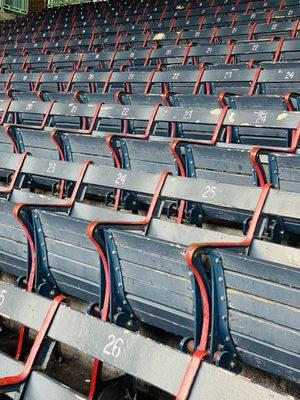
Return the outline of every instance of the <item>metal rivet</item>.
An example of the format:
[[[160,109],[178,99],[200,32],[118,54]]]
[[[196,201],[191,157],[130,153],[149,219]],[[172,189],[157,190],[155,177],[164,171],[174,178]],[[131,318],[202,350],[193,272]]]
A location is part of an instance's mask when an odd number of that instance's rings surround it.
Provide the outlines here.
[[[224,281],[223,280],[223,277],[219,277],[218,280],[220,282]]]
[[[223,296],[221,296],[220,299],[221,301],[225,301],[225,297]]]

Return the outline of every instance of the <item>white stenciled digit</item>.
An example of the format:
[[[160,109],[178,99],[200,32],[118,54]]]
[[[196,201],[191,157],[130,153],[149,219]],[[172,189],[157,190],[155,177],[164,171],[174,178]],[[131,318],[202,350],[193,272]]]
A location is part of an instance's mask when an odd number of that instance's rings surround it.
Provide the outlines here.
[[[5,295],[7,292],[6,290],[2,289],[0,291],[0,306],[2,306],[5,300]]]
[[[191,110],[186,110],[184,113],[183,119],[186,120],[191,119],[193,112],[192,108]]]
[[[214,186],[208,186],[210,185],[206,186],[204,192],[202,196],[204,198],[213,199],[216,195],[216,187]]]
[[[78,108],[78,106],[74,104],[70,106],[70,111],[72,114],[76,112]]]
[[[260,111],[262,112],[257,112],[255,113],[257,116],[255,123],[258,124],[264,124],[266,121],[268,113],[266,112]]]
[[[180,73],[176,72],[172,75],[172,80],[178,80],[179,78],[179,74]]]
[[[293,79],[295,75],[295,71],[287,71],[284,77],[287,81],[288,80]]]
[[[26,111],[29,111],[33,109],[33,103],[28,103],[26,106]]]
[[[251,51],[257,51],[259,49],[259,45],[257,44],[256,44],[252,46]]]
[[[47,169],[47,172],[50,173],[54,173],[56,168],[56,163],[49,163],[49,165]]]
[[[225,71],[224,79],[231,79],[232,77],[232,71],[227,71],[226,73]]]
[[[123,116],[127,116],[129,111],[129,107],[126,107],[122,109],[121,115]]]
[[[124,184],[126,181],[127,176],[126,174],[118,173],[116,180],[115,179],[115,184],[120,185]]]
[[[103,353],[109,356],[114,356],[112,357],[117,358],[121,355],[122,349],[122,347],[124,342],[122,338],[116,338],[115,335],[111,334],[108,338],[109,342],[108,343],[104,348]]]

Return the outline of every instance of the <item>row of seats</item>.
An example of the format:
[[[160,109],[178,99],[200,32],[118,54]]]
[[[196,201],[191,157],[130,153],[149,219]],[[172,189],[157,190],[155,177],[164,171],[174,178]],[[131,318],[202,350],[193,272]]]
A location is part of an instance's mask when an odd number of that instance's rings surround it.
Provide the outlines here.
[[[298,381],[297,357],[286,357],[286,351],[292,353],[298,349],[291,330],[296,329],[297,322],[293,316],[295,304],[290,296],[291,286],[296,285],[291,275],[285,272],[296,270],[299,249],[275,244],[259,239],[259,232],[283,230],[299,235],[300,214],[291,206],[296,203],[299,194],[271,189],[267,186],[261,188],[245,187],[213,181],[169,176],[165,174],[138,172],[93,165],[56,162],[27,157],[20,162],[20,156],[3,156],[1,169],[12,173],[12,182],[21,186],[5,189],[0,212],[6,216],[3,226],[1,245],[4,270],[19,277],[27,276],[27,282],[34,282],[37,291],[45,296],[64,293],[95,304],[104,304],[110,298],[109,318],[121,326],[133,328],[138,320],[188,339],[193,338],[196,348],[202,337],[206,317],[217,334],[211,341],[211,354],[217,354],[220,345],[224,346],[224,362],[220,353],[218,363],[222,366],[235,343],[234,351],[240,359],[251,364],[259,362],[275,344],[274,337],[264,335],[265,329],[285,330],[284,336],[276,335],[276,352],[267,358],[263,368],[289,378]],[[242,228],[247,219],[250,226],[245,230],[252,233],[251,248],[239,234],[227,234],[205,228],[189,226],[162,219],[163,201],[185,200],[197,205],[206,216],[206,221],[238,222]],[[89,186],[117,191],[121,189],[121,197],[150,197],[150,206],[145,215],[123,213],[121,202],[117,210],[84,202]],[[24,176],[57,179],[74,183],[69,200],[35,194],[26,190],[28,179],[20,178]],[[217,298],[225,293],[230,305],[229,321],[223,325],[219,301],[214,306],[211,316],[207,304],[212,301],[210,287]],[[209,248],[217,249],[208,253],[210,257],[211,273],[205,272],[200,250],[206,253]],[[276,261],[276,275],[269,274],[267,281],[264,270],[272,268]],[[283,326],[279,317],[285,318],[287,312],[291,312],[291,320]],[[274,304],[272,309],[264,305],[266,295]],[[249,291],[254,282],[261,287],[262,293],[259,297],[257,286]],[[35,242],[34,250],[26,245],[28,239]],[[13,255],[8,244],[13,240],[15,244]],[[225,276],[226,285],[218,283],[220,276]],[[266,294],[269,285],[277,287]],[[257,323],[253,325],[253,308],[255,316]],[[282,282],[284,270],[287,281]],[[99,270],[99,254],[101,258],[101,270]],[[284,366],[279,361],[285,356]],[[192,250],[193,254],[190,262],[188,257]],[[278,306],[282,313],[277,317]],[[259,337],[261,345],[255,345]],[[281,292],[280,305],[277,297]],[[232,339],[226,340],[228,333]],[[224,336],[219,335],[225,329]]]
[[[0,315],[21,324],[16,361],[0,351],[0,393],[27,400],[40,400],[42,386],[49,387],[49,400],[87,398],[35,370],[47,370],[50,354],[60,352],[57,342],[64,343],[95,359],[88,400],[135,398],[137,391],[136,377],[178,399],[239,399],[243,397],[286,400],[286,396],[224,371],[239,372],[245,363],[288,381],[299,384],[299,260],[300,216],[298,208],[300,187],[298,64],[298,1],[241,2],[213,0],[172,2],[101,2],[49,10],[37,15],[3,23],[0,101],[0,272],[14,277],[19,289],[0,281]],[[107,363],[126,374],[102,384],[102,362]],[[28,346],[29,328],[38,331],[33,347]],[[74,310],[73,298],[86,308],[89,315]],[[70,299],[70,309],[62,305],[62,294]],[[153,397],[163,399],[165,395],[155,392]],[[179,351],[161,344],[172,343]]]
[[[28,34],[24,33],[14,36],[10,35],[2,41],[3,45],[0,53],[10,55],[24,53],[28,54],[37,52],[64,51],[74,51],[74,49],[90,50],[103,49],[115,49],[124,46],[138,46],[149,47],[157,42],[166,44],[183,43],[187,41],[193,41],[198,43],[219,42],[225,42],[231,40],[254,40],[271,39],[276,36],[288,38],[298,37],[299,19],[286,22],[278,21],[267,23],[242,25],[237,24],[219,28],[215,26],[211,28],[198,24],[174,27],[175,21],[173,21],[173,25],[165,26],[162,23],[155,27],[145,26],[137,27],[133,30],[123,32],[119,30],[113,34],[107,35],[108,31],[100,25],[93,28],[74,28],[71,30],[56,30],[50,33],[49,31],[39,34]],[[53,47],[53,42],[56,43],[61,40],[60,46]]]
[[[25,19],[21,20],[19,24],[9,21],[2,24],[3,26],[5,35],[14,34],[24,31],[33,31],[33,27],[38,27],[39,32],[50,23],[62,30],[66,27],[68,22],[78,25],[82,25],[87,21],[100,25],[117,26],[117,24],[119,29],[130,28],[141,23],[151,24],[152,20],[158,22],[177,20],[176,28],[181,24],[193,25],[195,26],[199,25],[199,18],[201,24],[207,26],[232,24],[236,22],[247,24],[252,21],[257,22],[262,22],[274,20],[287,20],[295,17],[299,4],[297,1],[285,2],[277,1],[259,2],[248,2],[237,4],[225,4],[203,7],[204,1],[201,8],[198,4],[193,5],[175,7],[172,5],[168,6],[164,4],[159,6],[132,10],[126,7],[123,13],[119,11],[114,13],[113,9],[108,13],[101,13],[101,9],[91,10],[90,13],[77,15],[64,13],[58,14],[57,17],[52,17],[41,19]],[[15,27],[18,32],[12,32]]]
[[[131,102],[140,101],[153,104],[165,101],[172,106],[190,104],[206,107],[211,104],[222,105],[228,98],[228,105],[234,108],[243,107],[240,96],[247,96],[245,105],[263,109],[277,108],[290,110],[298,110],[298,99],[300,76],[300,71],[299,67],[289,68],[275,67],[263,69],[261,67],[240,69],[233,66],[230,68],[213,68],[209,69],[194,67],[188,69],[154,70],[149,72],[137,70],[129,71],[86,72],[78,71],[54,73],[50,72],[36,73],[24,73],[0,74],[0,79],[3,101],[9,97],[16,100],[35,100],[39,98],[46,101],[54,100],[63,101],[71,101],[75,99],[79,102],[99,103],[104,102],[115,103],[116,94],[122,93],[130,97]],[[293,84],[293,92],[289,91]]]
[[[43,134],[48,143],[47,148],[57,151],[57,145],[50,145],[53,139],[47,131],[55,129],[59,131],[66,129],[78,129],[89,135],[99,136],[111,133],[145,139],[151,136],[173,138],[178,138],[199,143],[203,141],[210,141],[212,145],[218,141],[232,143],[289,148],[292,142],[298,126],[299,112],[291,112],[280,110],[230,109],[226,107],[222,108],[186,107],[169,107],[157,105],[127,105],[109,104],[89,105],[72,103],[46,102],[32,101],[2,101],[1,132],[2,149],[26,149],[27,137],[33,143],[29,147],[38,148],[39,137]],[[41,131],[40,135],[30,133],[34,130]],[[43,146],[47,145],[44,139]]]
[[[68,69],[78,69],[101,70],[111,68],[118,68],[125,66],[151,68],[172,65],[201,65],[202,63],[231,65],[241,63],[263,62],[269,65],[276,62],[290,62],[291,65],[297,65],[297,59],[299,52],[299,39],[288,40],[247,42],[238,42],[235,44],[220,44],[171,46],[136,49],[65,54],[33,55],[24,55],[8,56],[0,58],[0,67],[2,72],[17,72],[21,70],[28,71],[40,71],[46,69],[53,69],[57,70]],[[56,47],[58,43],[54,42],[51,44]]]

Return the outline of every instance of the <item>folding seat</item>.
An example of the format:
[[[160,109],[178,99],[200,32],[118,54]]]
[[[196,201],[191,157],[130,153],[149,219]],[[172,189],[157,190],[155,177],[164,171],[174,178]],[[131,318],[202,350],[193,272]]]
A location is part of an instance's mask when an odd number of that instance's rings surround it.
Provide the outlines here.
[[[220,4],[217,11],[218,15],[223,14],[235,14],[237,15],[247,13],[251,4],[250,2],[250,6],[248,2],[241,2],[243,3],[235,4],[236,3],[230,4],[225,4],[224,2],[225,5]]]
[[[294,192],[299,193],[300,191],[299,170],[300,166],[300,159],[299,154],[270,153],[268,160],[270,181],[273,185],[277,189],[289,192]]]
[[[80,68],[81,61],[83,57],[83,53],[73,53],[69,54],[55,54],[52,60],[52,67],[54,72],[57,72],[67,70],[72,71]]]
[[[186,58],[189,51],[189,46],[166,46],[159,48],[154,48],[149,54],[147,62],[147,66],[151,66],[151,67],[155,66],[159,68],[163,65],[169,65],[167,66],[176,65],[182,65]]]
[[[1,92],[5,92],[13,75],[14,74],[7,74],[1,73],[0,76],[0,90]]]
[[[178,38],[178,43],[183,44],[188,44],[192,43],[201,44],[206,44],[212,41],[213,40],[214,32],[212,29],[202,29],[200,30],[193,30],[183,31],[179,37]]]
[[[257,24],[253,31],[253,35],[251,39],[255,40],[262,39],[270,39],[274,37],[287,38],[291,37],[295,37],[297,33],[299,22],[297,21],[285,22],[275,21],[268,24]]]
[[[296,19],[300,17],[300,7],[298,6],[292,7],[286,6],[284,9],[280,10],[274,10],[273,14],[272,15],[272,21],[281,21],[293,19]]]
[[[72,30],[65,25],[64,24],[63,28],[57,27],[56,28],[53,32],[51,38],[51,42],[49,43],[53,42],[55,44],[51,45],[50,46],[50,50],[52,49],[55,51],[62,51],[66,42],[67,42],[70,36]],[[62,42],[60,46],[59,44],[60,40]]]
[[[15,287],[7,283],[1,282],[0,287],[1,295],[4,300],[0,310],[1,316],[26,325],[30,329],[38,331],[42,325],[48,333],[44,336],[38,335],[43,339],[65,343],[77,352],[85,354],[111,366],[134,376],[174,397],[180,392],[181,383],[186,380],[185,376],[194,357],[157,342],[111,324],[94,318],[60,304],[60,297],[54,300],[48,299]],[[212,398],[217,393],[219,400],[225,400],[231,392],[232,400],[238,400],[241,393],[252,393],[255,397],[267,400],[283,400],[288,399],[285,395],[255,383],[241,376],[217,367],[204,360],[195,373],[194,383],[188,397],[190,400]],[[48,376],[47,369],[45,373],[29,367],[29,372],[26,376],[24,385],[17,384],[15,388],[7,386],[1,389],[11,398],[20,393],[25,400],[37,400],[43,397],[43,388],[49,388],[48,400],[54,400],[61,397],[67,400],[86,400],[86,397],[72,390],[66,385]],[[0,357],[0,377],[13,376],[21,373],[24,369],[24,364],[1,352]],[[113,393],[110,387],[100,387],[100,393],[104,396],[109,396],[116,392],[116,379]],[[136,361],[139,357],[143,359],[149,357],[147,368],[136,368]],[[47,326],[43,321],[44,317],[50,309],[56,310],[49,319]],[[78,335],[78,326],[82,326],[91,335]],[[124,396],[124,389],[119,388],[117,394],[121,400]],[[116,346],[113,355],[110,343]],[[44,370],[47,362],[42,358]],[[28,315],[35,316],[29,320]],[[29,312],[28,304],[33,312]],[[36,349],[43,348],[43,340],[41,346]],[[126,386],[130,387],[130,379]],[[32,350],[34,360],[36,355]],[[156,358],[148,356],[155,354]],[[218,386],[214,387],[217,380]]]
[[[270,1],[263,2],[257,1],[251,2],[250,7],[250,9],[255,11],[258,10],[265,10],[280,9],[282,6],[282,2],[281,4],[280,0],[268,0]]]
[[[204,70],[201,78],[200,85],[198,85],[198,91],[193,93],[200,92],[210,94],[219,94],[222,92],[239,95],[251,95],[254,93],[260,93],[260,86],[258,82],[260,72],[259,68],[244,69],[234,68],[233,64],[229,70],[229,68],[221,69],[223,68],[209,69]]]
[[[212,27],[210,28],[219,27],[226,27],[226,26],[230,27],[233,21],[233,15],[218,15],[216,16],[210,16],[204,17],[204,18],[201,24],[204,29],[207,28]]]
[[[86,26],[78,27],[72,31],[70,38],[73,39],[81,39],[90,38],[93,36],[94,32],[94,28],[92,27],[88,27],[85,25]]]
[[[110,68],[110,64],[113,57],[114,57],[115,53],[114,51],[102,51],[104,52],[96,53],[89,52],[84,53],[82,58],[81,61],[81,68],[83,68],[89,71],[95,71],[107,70]]]
[[[90,131],[94,123],[97,110],[97,106],[86,105],[74,103],[40,103],[32,102],[32,109],[24,111],[24,102],[15,102],[13,101],[8,111],[17,113],[16,125],[10,124],[6,132],[18,153],[29,152],[34,156],[57,160],[64,157],[64,151],[60,139],[61,132],[65,132],[86,133]],[[43,182],[32,180],[32,185],[46,184]],[[47,180],[46,185],[50,185]]]
[[[24,54],[25,44],[23,43],[13,43],[7,45],[5,50],[6,54],[6,55],[11,56],[15,56],[22,55]]]
[[[3,57],[1,60],[1,72],[18,72],[24,68],[26,61],[26,56],[20,55],[18,56],[11,56]]]
[[[97,38],[102,37],[107,37],[112,36],[117,37],[119,32],[120,27],[111,26],[109,23],[107,26],[103,25],[103,21],[102,20],[100,26],[96,25],[94,27],[94,34],[93,36]]]
[[[298,111],[297,98],[291,97],[288,103],[284,97],[279,95],[268,95],[254,94],[250,96],[248,95],[237,96],[233,96],[229,95],[224,98],[226,104],[232,108],[241,109],[249,109],[256,110],[258,109],[271,111],[272,110],[289,110],[293,110]]]
[[[229,62],[232,53],[233,45],[221,44],[216,44],[212,43],[212,44],[203,45],[191,46],[185,58],[185,62],[188,64],[193,64],[197,65],[203,63],[221,64],[225,64]]]
[[[66,49],[68,41],[68,39],[61,39],[57,41],[47,41],[44,50],[46,54],[57,53],[64,53]]]
[[[39,42],[41,41],[46,42],[51,41],[52,36],[53,32],[53,27],[49,26],[48,26],[46,30],[41,32],[36,33],[34,36],[34,42]]]
[[[201,17],[197,16],[192,16],[187,19],[188,18],[178,18],[174,21],[173,25],[173,29],[178,30],[196,30],[200,29],[201,23]]]
[[[68,84],[65,88],[65,92],[73,92],[102,93],[110,76],[111,76],[111,72],[87,72],[77,71],[72,74],[72,78],[69,80]]]
[[[270,17],[270,13],[268,12],[264,12],[260,11],[258,12],[250,12],[243,14],[237,14],[236,21],[236,25],[247,24],[247,26],[250,22],[253,23],[263,23],[268,22],[268,21]]]
[[[226,247],[225,243],[232,243],[232,247],[237,249],[232,254],[239,250],[239,244],[245,241],[239,236],[227,234],[208,229],[204,230],[198,227],[193,227],[180,224],[175,230],[173,222],[153,218],[148,227],[147,232],[135,232],[110,228],[105,236],[108,249],[110,255],[109,260],[110,269],[114,281],[122,280],[121,288],[113,292],[111,305],[112,311],[124,300],[122,310],[124,314],[132,313],[137,320],[178,335],[185,338],[195,338],[196,346],[199,341],[199,311],[195,297],[195,293],[190,293],[190,286],[186,278],[186,258],[181,256],[189,252],[191,243],[198,246],[201,253],[201,243],[205,253],[205,247]],[[196,202],[201,198],[202,214],[205,218],[214,217],[219,219],[226,201],[220,199],[221,193],[226,193],[227,201],[230,191],[240,190],[240,197],[235,200],[230,195],[230,200],[237,203],[234,208],[241,210],[242,215],[226,215],[230,219],[241,219],[259,209],[259,199],[263,193],[262,189],[244,185],[242,191],[240,186],[201,179],[197,180],[178,177],[168,177],[161,193],[162,198],[179,198]],[[201,262],[194,253],[192,264],[198,266],[198,271],[202,278],[202,284],[207,287],[207,278],[203,272]],[[273,204],[276,199],[282,205],[285,200],[272,190]],[[285,206],[285,211],[281,210],[280,215],[290,214]],[[256,226],[258,228],[265,217],[261,216]],[[266,214],[271,213],[269,206],[263,210]],[[178,274],[185,282],[180,284]],[[174,261],[180,264],[174,269]],[[165,274],[155,277],[155,274],[161,274],[162,270]],[[241,204],[246,195],[245,204]],[[299,218],[299,213],[295,213],[295,217]],[[211,354],[212,358],[218,349]],[[174,287],[178,288],[174,295]],[[202,191],[196,196],[197,190]],[[157,249],[154,256],[153,248]],[[165,264],[161,259],[168,260]],[[151,283],[157,281],[157,286]],[[263,339],[267,340],[261,331]],[[159,264],[159,271],[155,268]]]
[[[228,43],[228,41],[243,41],[248,40],[251,38],[254,27],[253,25],[235,25],[237,26],[229,27],[222,27],[217,29],[214,34],[214,41],[218,43]]]
[[[148,62],[151,53],[152,53],[153,49],[145,48],[141,48],[137,49],[135,48],[131,48],[127,50],[117,50],[110,61],[110,67],[118,67],[127,66],[131,69],[139,69],[145,66]]]
[[[56,73],[48,72],[43,72],[39,77],[36,83],[34,90],[42,101],[51,101],[53,100],[62,101],[67,99],[73,103],[74,99],[71,94],[69,95],[68,93],[71,82],[75,72],[60,72]]]
[[[35,88],[38,81],[39,81],[40,75],[39,73],[29,73],[31,74],[23,73],[19,73],[15,72],[12,76],[6,87],[7,92],[10,97],[16,100],[37,100],[37,96],[35,92]]]
[[[152,128],[153,120],[155,113],[155,108],[151,105],[119,105],[103,104],[100,108],[94,128],[93,134],[101,136],[108,134],[122,134],[139,135],[150,134],[149,130]],[[168,126],[165,126],[160,130],[168,136]]]
[[[215,300],[213,310],[215,317],[213,329],[217,337],[212,346],[212,353],[224,344],[223,350],[236,355],[237,359],[288,380],[299,383],[299,353],[297,349],[297,339],[299,332],[296,315],[299,311],[299,290],[298,286],[299,272],[299,249],[260,241],[254,241],[247,254],[239,254],[222,250],[216,250],[210,254],[210,260],[212,275],[212,285],[215,292]],[[217,299],[223,297],[225,308]],[[222,315],[227,315],[226,322],[222,321]],[[227,344],[225,335],[229,338]]]
[[[41,54],[44,52],[45,46],[45,42],[41,41],[36,41],[38,42],[33,42],[27,43],[25,48],[24,51],[25,54]]]
[[[238,147],[234,145],[219,143],[215,146],[208,146],[196,144],[184,144],[177,149],[177,153],[186,158],[186,176],[193,178],[215,181],[216,183],[223,183],[234,184],[244,186],[249,186],[258,185],[258,181],[257,176],[250,161],[250,149],[245,146]],[[188,211],[191,219],[198,208],[191,206]]]
[[[191,107],[195,107],[203,109],[219,109],[220,105],[224,107],[229,104],[233,108],[239,108],[235,106],[234,99],[241,96],[233,96],[233,99],[230,95],[228,96],[223,96],[221,100],[220,95],[206,94],[181,94],[169,92],[165,95],[164,99],[166,104],[172,106],[183,107],[187,109]],[[249,96],[243,96],[247,98],[251,96]]]
[[[269,70],[262,70],[258,79],[258,83],[260,87],[260,93],[270,95],[276,95],[285,96],[285,100],[289,109],[299,109],[299,102],[298,95],[300,88],[300,69],[296,67],[297,68],[282,68],[279,64],[277,68],[273,68]]]
[[[280,59],[278,60],[286,63],[287,62],[296,62],[299,60],[300,48],[299,40],[297,39],[286,39],[283,43],[280,54]]]
[[[155,46],[160,47],[164,46],[163,47],[175,45],[177,42],[178,36],[178,32],[161,32],[157,33],[152,33],[148,35],[146,45],[147,43],[147,47]]]
[[[154,32],[154,34],[164,33],[166,34],[171,31],[172,27],[172,21],[170,20],[163,20],[160,22],[159,20],[155,20],[153,19],[152,21],[146,16],[143,17],[146,19],[146,24],[145,31],[152,32]]]
[[[231,55],[231,63],[243,63],[253,60],[257,62],[272,62],[278,61],[283,41],[279,40],[280,41],[261,41],[239,42],[235,44],[232,50]]]
[[[82,53],[90,50],[91,42],[91,38],[89,37],[85,38],[74,39],[70,40],[67,45],[67,51],[73,53]]]
[[[289,148],[291,145],[293,135],[298,125],[299,119],[298,112],[277,111],[273,110],[270,111],[266,110],[230,110],[228,111],[224,120],[224,126],[232,126],[231,137],[231,142],[236,143],[247,144],[251,145]],[[243,125],[245,120],[247,120],[247,126]]]
[[[142,47],[146,44],[149,33],[147,34],[141,33],[137,33],[129,31],[127,35],[121,36],[119,41],[118,44],[120,48],[126,48],[131,47],[129,48],[135,47],[137,48]]]
[[[25,71],[28,72],[43,72],[47,70],[52,70],[52,62],[54,55],[55,54],[51,54],[49,55],[28,55],[25,62]]]
[[[91,51],[101,52],[102,51],[110,51],[114,50],[118,47],[119,39],[120,41],[120,36],[106,36],[102,37],[98,37],[94,38],[92,42],[90,47]]]
[[[137,93],[141,94],[147,92],[147,88],[152,77],[154,73],[143,71],[135,70],[126,72],[128,71],[119,72],[115,71],[110,74],[107,79],[106,83],[103,89],[103,93],[111,92],[122,91],[129,93]]]
[[[178,68],[166,71],[156,71],[153,76],[151,80],[148,80],[148,84],[146,88],[146,93],[158,94],[170,92],[186,94],[199,93],[199,87],[202,75],[203,75],[203,70],[196,67],[192,67],[187,69],[183,69],[178,67]]]
[[[148,133],[153,136],[159,136],[172,137],[201,141],[212,140],[213,137],[217,135],[219,141],[224,141],[227,135],[226,129],[222,127],[222,122],[226,113],[226,109],[222,110],[221,104],[219,108],[210,109],[190,106],[184,107],[166,107],[160,106],[157,110],[152,124],[148,126],[145,134]]]

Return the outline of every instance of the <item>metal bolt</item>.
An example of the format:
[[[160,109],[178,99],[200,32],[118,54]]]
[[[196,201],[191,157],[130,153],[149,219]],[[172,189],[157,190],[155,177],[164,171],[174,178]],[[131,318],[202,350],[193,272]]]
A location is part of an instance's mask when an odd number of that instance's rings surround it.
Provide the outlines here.
[[[120,281],[118,284],[118,287],[121,287],[122,285]]]
[[[226,321],[227,320],[227,316],[223,315],[222,318],[223,321]]]
[[[225,301],[225,297],[223,296],[221,296],[220,299],[221,301]]]
[[[220,259],[217,257],[216,256],[215,263],[219,263]]]
[[[220,282],[224,281],[223,280],[223,277],[219,277],[218,280]]]
[[[116,250],[113,250],[112,253],[113,254],[115,255],[116,254]]]
[[[230,338],[227,336],[226,335],[225,341],[228,342],[230,341]]]

